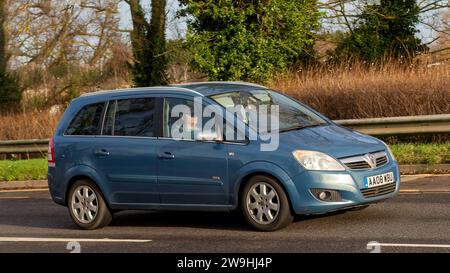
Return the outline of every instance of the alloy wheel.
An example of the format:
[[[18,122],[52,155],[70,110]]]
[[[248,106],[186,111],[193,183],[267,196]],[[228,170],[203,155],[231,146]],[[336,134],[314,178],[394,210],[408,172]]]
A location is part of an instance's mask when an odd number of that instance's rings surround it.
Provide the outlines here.
[[[93,189],[85,185],[77,187],[73,193],[71,200],[71,206],[73,213],[77,220],[82,223],[86,224],[90,223],[94,221],[97,215],[98,211],[98,201],[97,196]]]
[[[260,224],[266,225],[271,223],[276,220],[280,209],[280,200],[278,194],[274,188],[270,184],[263,182],[258,182],[253,185],[250,189],[247,194],[246,201],[246,207],[249,213],[253,220]]]

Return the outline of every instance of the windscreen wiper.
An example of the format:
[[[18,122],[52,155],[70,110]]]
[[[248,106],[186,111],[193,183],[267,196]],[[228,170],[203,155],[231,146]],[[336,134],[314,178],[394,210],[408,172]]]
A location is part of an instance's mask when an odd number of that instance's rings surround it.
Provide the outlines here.
[[[284,129],[279,131],[280,133],[285,132],[299,130],[307,128],[316,127],[324,125],[324,123],[320,123],[318,124],[313,124],[298,126],[296,126]]]

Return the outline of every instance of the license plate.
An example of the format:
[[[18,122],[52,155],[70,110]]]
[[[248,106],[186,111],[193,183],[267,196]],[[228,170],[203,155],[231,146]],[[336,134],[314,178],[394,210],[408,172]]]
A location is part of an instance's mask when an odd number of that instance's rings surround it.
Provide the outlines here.
[[[370,188],[384,185],[395,182],[394,178],[394,174],[393,172],[389,172],[387,173],[381,174],[373,176],[365,177],[364,182],[364,187],[366,188]]]

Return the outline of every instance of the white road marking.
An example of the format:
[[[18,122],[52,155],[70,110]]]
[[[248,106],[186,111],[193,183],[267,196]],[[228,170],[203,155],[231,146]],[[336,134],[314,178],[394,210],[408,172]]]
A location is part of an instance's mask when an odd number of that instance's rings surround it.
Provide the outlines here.
[[[22,237],[0,237],[0,242],[74,242],[72,241],[79,242],[85,242],[108,243],[145,243],[153,241],[151,240],[125,239],[111,239],[105,238],[101,239],[83,238],[42,238]]]
[[[0,200],[15,199],[28,199],[31,197],[27,196],[12,196],[10,197],[0,197]]]
[[[408,247],[425,248],[450,248],[450,244],[405,244],[387,243],[374,243],[370,245],[375,245],[387,247]]]
[[[0,193],[17,192],[32,192],[47,191],[48,193],[49,189],[47,188],[40,188],[38,189],[23,189],[7,190],[0,190]]]
[[[400,194],[446,194],[450,193],[450,190],[400,190]]]

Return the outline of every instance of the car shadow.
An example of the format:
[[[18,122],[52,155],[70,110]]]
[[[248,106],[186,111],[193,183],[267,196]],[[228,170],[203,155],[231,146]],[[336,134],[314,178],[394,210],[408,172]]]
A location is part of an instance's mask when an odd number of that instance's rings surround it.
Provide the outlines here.
[[[179,227],[196,228],[220,230],[228,230],[253,232],[255,231],[246,221],[239,211],[225,212],[165,211],[123,211],[115,213],[110,227]],[[31,198],[13,198],[0,200],[0,212],[1,226],[13,226],[18,227],[18,232],[23,228],[38,228],[45,232],[52,229],[61,230],[70,230],[74,231],[79,229],[72,221],[66,208],[55,204],[51,201],[47,193],[34,193]],[[307,221],[341,214],[344,212],[334,212],[329,214],[306,216],[296,216],[293,223]],[[18,194],[9,193],[7,197],[14,197]]]
[[[162,227],[193,228],[215,230],[224,230],[246,232],[257,232],[245,219],[240,213],[235,211],[231,212],[175,211],[140,211],[128,210],[115,213],[112,221],[107,228],[130,227],[156,227],[160,228]],[[33,228],[74,231],[79,230],[79,227],[73,223],[66,209],[61,207],[60,212],[37,219],[32,217],[27,217],[9,218],[2,221],[1,225],[18,226],[25,228]],[[345,213],[345,211],[340,211],[318,215],[295,215],[292,225],[298,223],[318,220],[321,218],[331,217]],[[92,231],[92,233],[101,232],[101,229]]]
[[[248,225],[243,217],[239,213],[234,211],[230,212],[213,212],[179,211],[123,211],[114,214],[113,220],[110,225],[114,227],[184,227],[195,228],[216,229],[229,230],[254,231],[251,226]]]
[[[347,210],[337,210],[339,211],[335,211],[321,214],[301,215],[295,215],[294,218],[294,222],[304,222],[306,221],[318,219],[341,215],[346,213],[350,211]]]
[[[256,231],[246,221],[242,215],[242,214],[237,211],[227,212],[206,212],[184,211],[123,211],[114,214],[114,218],[110,226],[119,227],[179,227],[200,228],[211,229],[234,230],[245,231]],[[298,215],[294,216],[293,223],[308,221],[327,217],[340,215],[346,213],[346,211],[337,211],[318,215]]]

